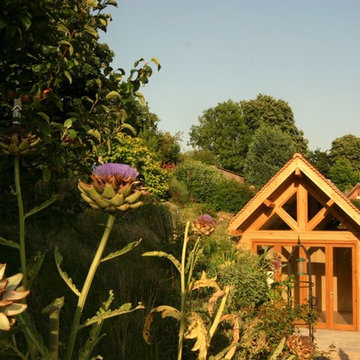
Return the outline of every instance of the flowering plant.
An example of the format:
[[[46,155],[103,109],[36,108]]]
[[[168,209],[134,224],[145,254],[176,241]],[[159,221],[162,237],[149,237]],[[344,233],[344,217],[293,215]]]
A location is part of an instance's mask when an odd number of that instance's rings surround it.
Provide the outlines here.
[[[194,232],[201,236],[207,236],[211,234],[215,229],[215,226],[216,222],[211,216],[207,214],[203,214],[203,215],[198,216],[196,220],[192,222],[192,228]]]
[[[145,188],[140,186],[140,181],[135,180],[139,174],[135,169],[128,165],[116,163],[107,163],[95,167],[91,176],[92,183],[88,184],[80,180],[79,179],[78,187],[81,193],[81,197],[94,209],[103,209],[110,212],[113,212],[117,210],[124,211],[139,208],[143,203],[140,198],[145,195]]]

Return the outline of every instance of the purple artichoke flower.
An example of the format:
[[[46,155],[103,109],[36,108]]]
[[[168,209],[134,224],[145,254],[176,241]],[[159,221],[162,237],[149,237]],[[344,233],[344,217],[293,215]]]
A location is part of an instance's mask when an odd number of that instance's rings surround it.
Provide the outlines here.
[[[115,163],[106,163],[95,167],[93,173],[98,176],[103,177],[107,177],[112,176],[119,177],[125,180],[130,178],[133,180],[135,180],[139,174],[135,169],[130,166],[125,164]]]
[[[87,184],[79,180],[79,188],[82,197],[93,209],[103,209],[112,212],[117,210],[124,211],[131,209],[135,209],[139,207],[144,203],[141,200],[142,196],[145,195],[145,189],[139,186],[140,182],[135,180],[139,174],[135,169],[128,165],[116,163],[107,163],[95,167],[91,176],[92,184]]]
[[[215,225],[216,221],[208,214],[204,214],[199,216],[196,220],[192,222],[192,227],[193,229],[198,235],[203,236],[207,236],[211,234],[215,229]]]

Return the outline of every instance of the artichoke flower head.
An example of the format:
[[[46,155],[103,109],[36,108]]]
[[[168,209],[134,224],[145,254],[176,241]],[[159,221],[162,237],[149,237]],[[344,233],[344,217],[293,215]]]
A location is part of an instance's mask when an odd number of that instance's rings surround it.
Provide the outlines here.
[[[27,305],[23,303],[16,302],[23,299],[28,295],[30,291],[29,290],[23,291],[16,290],[23,277],[22,273],[19,273],[8,278],[4,278],[5,274],[6,264],[0,264],[0,330],[10,330],[11,326],[15,323],[15,318],[12,317],[23,312],[27,307]]]
[[[35,135],[32,134],[20,125],[16,124],[9,128],[4,134],[0,135],[0,154],[6,155],[17,156],[31,155],[37,151],[37,145],[40,143],[41,139]]]
[[[196,220],[192,222],[192,228],[194,232],[201,236],[207,236],[211,234],[215,229],[215,226],[216,222],[211,216],[207,214],[203,214],[203,215],[198,216]]]
[[[142,197],[145,195],[145,188],[141,187],[140,181],[136,180],[139,174],[135,169],[128,165],[116,163],[107,163],[95,167],[91,176],[92,183],[88,184],[79,180],[78,187],[81,193],[81,197],[94,209],[102,209],[106,211],[113,212],[118,210],[123,211],[130,209],[136,209],[143,205]]]

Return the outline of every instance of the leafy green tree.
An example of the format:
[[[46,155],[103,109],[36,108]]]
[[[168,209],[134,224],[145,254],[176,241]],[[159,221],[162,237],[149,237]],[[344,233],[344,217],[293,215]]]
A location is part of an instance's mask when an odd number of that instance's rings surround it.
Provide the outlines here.
[[[318,148],[313,151],[309,151],[308,158],[308,159],[313,166],[323,175],[327,178],[331,177],[330,176],[330,169],[331,165],[329,156],[328,151],[322,151]]]
[[[184,153],[184,158],[190,160],[200,161],[208,165],[218,165],[218,160],[216,156],[212,151],[208,150],[204,150],[194,149],[195,150],[186,151],[188,152]]]
[[[5,0],[0,2],[0,40],[2,49],[0,59],[0,110],[2,114],[0,122],[0,131],[10,131],[12,120],[11,110],[14,98],[22,97],[22,112],[21,125],[27,132],[31,132],[41,137],[42,150],[33,159],[31,164],[23,164],[32,167],[32,171],[42,169],[45,178],[49,178],[52,168],[74,171],[86,171],[98,156],[105,156],[110,148],[111,141],[118,132],[134,128],[126,121],[133,118],[139,110],[139,103],[145,106],[144,98],[138,91],[142,84],[146,84],[152,73],[152,68],[142,60],[136,62],[128,77],[124,78],[125,73],[123,69],[114,70],[110,65],[114,55],[107,46],[99,42],[99,31],[105,31],[111,19],[110,15],[105,13],[109,5],[116,5],[115,0],[40,0],[36,2],[26,2],[18,0]],[[157,59],[152,60],[159,66]]]
[[[283,132],[278,126],[272,127],[266,125],[261,125],[256,131],[248,152],[245,163],[245,177],[248,182],[259,187],[263,186],[291,157],[296,150],[296,148],[292,139],[288,134]]]
[[[303,132],[296,127],[292,110],[288,103],[280,99],[278,100],[270,96],[259,94],[256,99],[245,101],[235,102],[231,100],[218,104],[216,107],[206,110],[199,119],[200,124],[191,128],[190,137],[190,142],[193,147],[214,152],[218,159],[219,163],[222,167],[242,173],[244,169],[244,162],[252,139],[257,129],[262,125],[266,125],[271,128],[277,126],[281,131],[290,136],[295,146],[295,150],[307,156],[308,149],[307,146],[307,141],[304,137]]]
[[[227,169],[242,173],[244,165],[244,161],[251,138],[251,133],[244,120],[241,115],[241,109],[238,103],[228,99],[228,102],[219,103],[216,107],[205,110],[199,118],[199,125],[191,127],[190,136],[190,143],[196,149],[208,150],[213,152],[217,156],[221,166]]]
[[[341,191],[350,190],[356,183],[360,181],[360,171],[356,170],[353,166],[349,159],[345,158],[340,158],[330,167],[330,177],[332,181],[336,184]]]
[[[293,111],[287,102],[281,99],[276,99],[267,95],[259,94],[255,99],[247,101],[241,101],[240,103],[242,116],[246,124],[252,132],[255,132],[260,126],[264,124],[270,127],[278,126],[283,132],[291,136],[295,145],[297,151],[305,155],[308,151],[307,146],[307,142],[302,131],[297,128],[295,123]]]
[[[162,163],[166,163],[177,164],[180,160],[180,154],[181,148],[180,144],[181,140],[181,132],[178,132],[174,135],[172,135],[168,132],[162,131],[155,129],[144,128],[139,135],[142,139],[144,139],[148,147],[155,153]]]
[[[329,154],[332,165],[334,165],[340,158],[344,158],[349,160],[354,170],[360,171],[360,138],[352,134],[349,134],[338,138],[333,141]]]

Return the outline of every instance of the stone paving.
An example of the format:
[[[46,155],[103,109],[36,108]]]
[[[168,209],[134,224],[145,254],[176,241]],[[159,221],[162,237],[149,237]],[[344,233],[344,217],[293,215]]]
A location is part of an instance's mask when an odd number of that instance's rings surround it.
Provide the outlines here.
[[[328,355],[318,358],[321,359],[357,360],[360,359],[360,332],[345,331],[333,330],[317,329],[315,332],[315,338],[318,349],[322,351]],[[306,329],[301,329],[301,334],[308,335],[308,330]]]

